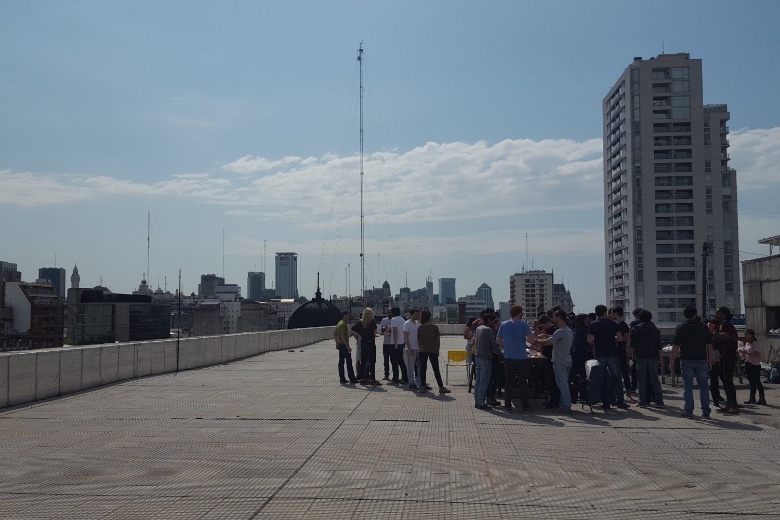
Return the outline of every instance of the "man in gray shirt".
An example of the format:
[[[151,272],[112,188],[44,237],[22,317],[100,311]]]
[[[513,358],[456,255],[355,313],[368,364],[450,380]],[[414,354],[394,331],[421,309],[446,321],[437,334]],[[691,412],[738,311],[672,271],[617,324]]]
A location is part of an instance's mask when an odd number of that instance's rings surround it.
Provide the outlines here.
[[[492,372],[492,359],[493,353],[500,355],[501,351],[496,341],[495,325],[498,317],[492,313],[488,313],[483,316],[483,324],[476,329],[475,336],[475,343],[476,347],[475,352],[476,373],[475,394],[475,408],[480,409],[490,409],[486,403],[487,392]]]
[[[572,364],[572,360],[570,351],[574,336],[572,331],[566,324],[566,313],[562,310],[558,310],[554,316],[555,323],[558,328],[549,339],[538,341],[543,345],[552,345],[552,354],[551,359],[556,385],[560,394],[560,398],[558,407],[561,412],[570,412],[572,404],[570,391],[568,383],[569,375]]]

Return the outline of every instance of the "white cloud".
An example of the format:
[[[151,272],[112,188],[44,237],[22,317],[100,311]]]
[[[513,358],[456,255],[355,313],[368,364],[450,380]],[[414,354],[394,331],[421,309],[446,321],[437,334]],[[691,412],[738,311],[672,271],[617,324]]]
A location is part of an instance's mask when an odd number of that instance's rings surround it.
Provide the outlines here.
[[[740,130],[729,134],[731,164],[737,170],[738,188],[742,190],[752,191],[761,190],[773,190],[778,193],[780,180],[780,127],[766,129]]]
[[[497,143],[477,142],[428,143],[407,151],[391,150],[366,154],[364,166],[364,205],[367,224],[404,226],[452,222],[465,226],[479,219],[513,220],[520,226],[558,225],[573,210],[594,210],[603,206],[601,140],[506,140]],[[62,204],[113,197],[171,197],[197,200],[205,204],[225,206],[225,212],[232,216],[296,226],[298,230],[323,231],[335,220],[351,227],[359,220],[360,180],[357,156],[342,158],[329,153],[322,156],[267,158],[247,155],[222,166],[222,170],[241,174],[229,177],[216,172],[179,174],[154,182],[139,182],[116,178],[109,174],[96,176],[0,171],[0,204],[29,207]],[[780,127],[764,130],[740,130],[731,135],[731,154],[738,173],[740,189],[749,190],[775,185],[780,179]],[[586,228],[595,222],[584,222]]]

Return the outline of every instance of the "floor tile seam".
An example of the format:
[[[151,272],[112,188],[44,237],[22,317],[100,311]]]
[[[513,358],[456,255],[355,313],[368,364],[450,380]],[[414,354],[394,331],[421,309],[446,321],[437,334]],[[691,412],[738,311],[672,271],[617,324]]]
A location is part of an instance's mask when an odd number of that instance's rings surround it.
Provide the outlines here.
[[[771,516],[775,517],[774,513],[719,511],[693,511],[689,509],[678,509],[666,507],[646,507],[642,508],[612,507],[605,507],[589,503],[581,506],[543,503],[536,503],[532,501],[524,502],[490,501],[399,498],[385,497],[381,498],[365,497],[329,497],[325,496],[309,497],[289,497],[284,496],[272,498],[271,502],[275,500],[286,501],[349,502],[366,502],[402,504],[460,505],[484,507],[529,507],[552,510],[578,511],[582,510],[592,513],[598,511],[613,513],[640,514],[656,514],[705,515]],[[548,500],[540,497],[541,500]],[[667,506],[667,502],[662,505]]]
[[[253,519],[258,517],[266,506],[274,500],[274,499],[285,487],[315,456],[338,431],[343,425],[357,410],[374,390],[374,388],[370,388],[365,394],[355,405],[348,415],[337,425],[333,428],[329,435],[315,448],[295,470],[273,493],[259,508],[255,510],[249,518]]]

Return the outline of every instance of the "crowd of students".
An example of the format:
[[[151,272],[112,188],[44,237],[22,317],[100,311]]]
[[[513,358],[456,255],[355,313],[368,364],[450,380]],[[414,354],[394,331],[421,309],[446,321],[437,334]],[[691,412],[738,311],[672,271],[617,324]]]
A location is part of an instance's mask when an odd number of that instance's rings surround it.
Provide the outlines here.
[[[691,417],[694,408],[692,393],[693,379],[699,383],[702,416],[709,417],[710,394],[717,410],[726,414],[739,414],[733,378],[738,356],[738,338],[728,308],[720,307],[709,324],[703,323],[694,307],[685,308],[686,321],[677,327],[668,364],[663,353],[659,330],[652,321],[652,312],[635,308],[632,323],[625,322],[623,308],[597,305],[592,314],[568,314],[556,306],[529,323],[524,318],[522,305],[512,305],[509,319],[502,322],[493,309],[486,309],[479,317],[469,318],[463,333],[470,362],[474,368],[474,396],[476,409],[502,408],[512,412],[514,399],[518,398],[524,411],[529,411],[529,384],[543,385],[547,396],[544,407],[568,413],[575,402],[588,400],[586,365],[592,358],[605,368],[614,388],[614,398],[604,399],[601,405],[608,410],[611,404],[624,410],[634,403],[639,406],[665,406],[658,371],[680,371],[684,385],[685,417]],[[394,306],[378,325],[370,308],[364,310],[360,319],[350,328],[350,313],[345,311],[334,333],[339,356],[339,376],[341,384],[381,385],[376,376],[376,337],[383,336],[384,379],[395,385],[407,385],[410,390],[425,392],[433,389],[427,383],[427,366],[430,362],[440,394],[451,392],[443,384],[439,368],[440,330],[431,320],[431,312],[413,309],[406,320]],[[763,386],[760,381],[761,359],[753,330],[747,329],[743,351],[746,375],[750,383],[750,398],[744,404],[766,404]],[[353,368],[350,336],[357,340],[357,375]],[[496,398],[502,387],[505,392],[503,405]],[[721,397],[719,381],[723,383],[725,398]]]

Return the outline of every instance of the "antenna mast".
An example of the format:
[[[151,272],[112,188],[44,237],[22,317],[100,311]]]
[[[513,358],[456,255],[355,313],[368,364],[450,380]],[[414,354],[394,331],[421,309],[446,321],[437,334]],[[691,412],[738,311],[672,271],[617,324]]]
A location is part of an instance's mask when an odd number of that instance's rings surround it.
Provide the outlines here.
[[[361,298],[365,293],[365,268],[364,245],[364,220],[363,197],[364,165],[364,140],[363,117],[363,87],[362,64],[363,51],[361,42],[357,57],[359,64],[360,90],[359,92],[360,104],[360,228],[361,236],[360,240],[361,280]]]
[[[147,273],[146,271],[147,281],[150,277],[150,222],[150,212],[148,212],[147,235]],[[102,281],[101,284],[102,286]]]

